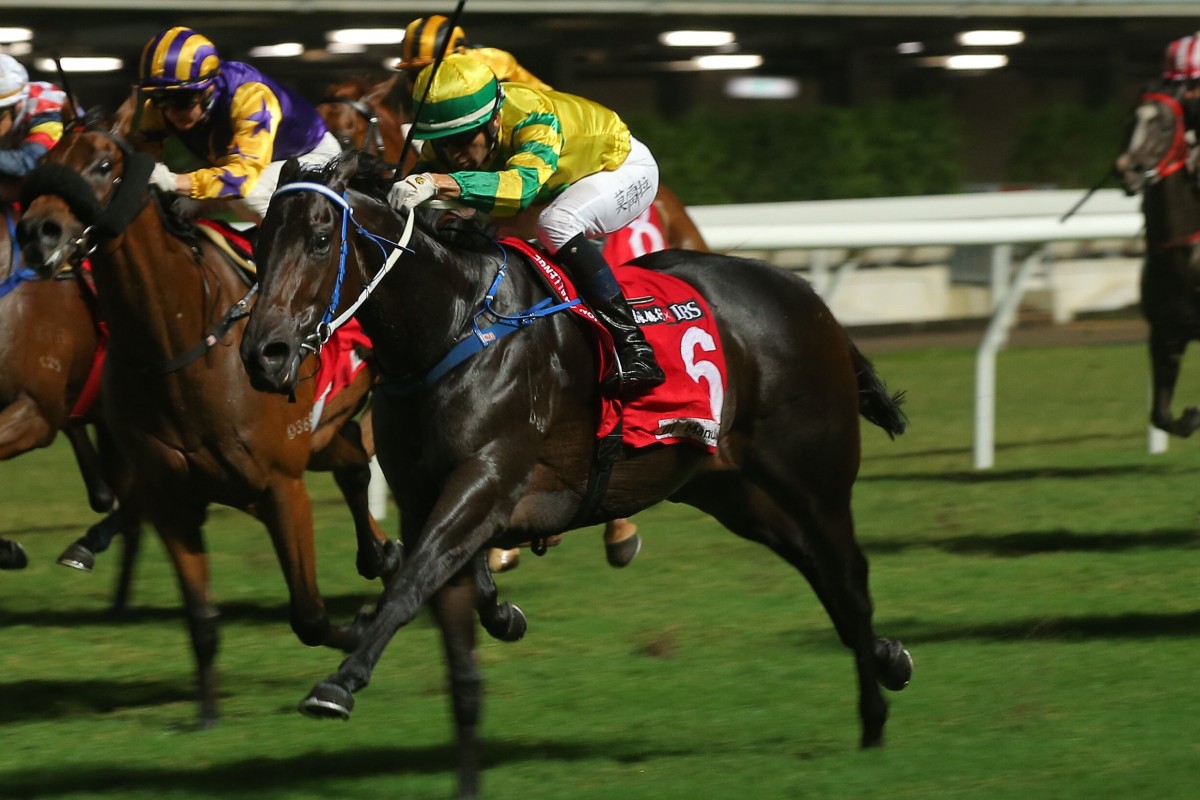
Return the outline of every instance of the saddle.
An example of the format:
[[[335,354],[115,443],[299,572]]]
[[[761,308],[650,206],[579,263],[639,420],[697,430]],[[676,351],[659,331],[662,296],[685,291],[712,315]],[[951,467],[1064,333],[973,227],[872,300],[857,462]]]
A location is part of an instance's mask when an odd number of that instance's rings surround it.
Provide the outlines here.
[[[601,439],[621,427],[622,444],[635,448],[686,443],[715,452],[726,383],[725,357],[714,317],[701,294],[681,278],[626,264],[612,270],[667,379],[663,384],[630,400],[621,400],[614,386],[605,386],[600,379],[609,372],[614,359],[611,334],[581,302],[570,307],[597,348],[600,418],[596,436]],[[555,302],[569,303],[580,298],[568,276],[545,253],[519,238],[500,239],[502,245],[521,254],[543,281]]]

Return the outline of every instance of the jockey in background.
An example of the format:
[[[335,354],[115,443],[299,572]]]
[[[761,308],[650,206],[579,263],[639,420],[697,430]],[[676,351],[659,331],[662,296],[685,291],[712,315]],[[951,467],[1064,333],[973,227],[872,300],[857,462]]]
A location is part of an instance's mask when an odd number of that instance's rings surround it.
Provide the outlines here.
[[[608,108],[578,96],[512,83],[501,84],[490,68],[466,54],[450,54],[435,72],[431,66],[420,71],[414,89],[425,100],[414,126],[414,137],[425,141],[420,165],[432,171],[414,174],[392,186],[388,200],[396,210],[409,209],[433,198],[452,199],[497,217],[511,216],[537,202],[547,204],[537,219],[538,238],[549,253],[570,272],[589,307],[613,335],[619,362],[620,393],[628,398],[662,383],[665,377],[602,253],[588,239],[611,233],[629,224],[652,203],[658,188],[658,165],[647,147],[635,139],[619,116]]]
[[[1163,89],[1178,100],[1183,111],[1189,146],[1188,168],[1196,175],[1198,152],[1196,145],[1196,132],[1200,124],[1200,75],[1200,33],[1182,37],[1171,42],[1164,53]]]
[[[495,48],[469,45],[464,30],[458,26],[451,27],[447,18],[440,15],[432,15],[427,18],[419,18],[407,25],[402,47],[402,55],[395,68],[408,76],[411,87],[421,69],[433,63],[439,52],[444,54],[457,53],[466,55],[488,66],[501,82],[513,81],[529,85],[541,90],[548,90],[552,88],[523,67],[511,53]]]
[[[45,82],[31,82],[24,66],[7,54],[0,54],[0,202],[13,202],[16,198],[17,185],[34,167],[38,159],[56,145],[63,132],[62,109],[67,100],[65,92],[52,84]]]
[[[140,148],[160,148],[167,136],[174,136],[207,167],[176,175],[163,162],[156,165],[149,182],[162,191],[178,193],[197,200],[226,201],[233,212],[254,223],[260,222],[278,182],[284,160],[296,156],[307,166],[318,166],[339,155],[341,148],[313,106],[296,92],[271,79],[249,64],[221,60],[212,41],[187,27],[174,27],[153,37],[144,48],[139,65],[139,87],[145,99],[135,137]]]

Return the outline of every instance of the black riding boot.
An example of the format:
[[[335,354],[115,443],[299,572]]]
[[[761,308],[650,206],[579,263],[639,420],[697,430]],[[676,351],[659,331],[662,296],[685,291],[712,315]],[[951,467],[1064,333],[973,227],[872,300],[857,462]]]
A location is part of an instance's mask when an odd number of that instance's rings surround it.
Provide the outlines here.
[[[566,243],[555,255],[561,265],[567,268],[578,287],[582,297],[594,314],[608,329],[614,338],[619,365],[620,393],[626,397],[636,395],[664,382],[665,376],[655,358],[653,350],[645,338],[601,251],[582,234],[578,234]]]

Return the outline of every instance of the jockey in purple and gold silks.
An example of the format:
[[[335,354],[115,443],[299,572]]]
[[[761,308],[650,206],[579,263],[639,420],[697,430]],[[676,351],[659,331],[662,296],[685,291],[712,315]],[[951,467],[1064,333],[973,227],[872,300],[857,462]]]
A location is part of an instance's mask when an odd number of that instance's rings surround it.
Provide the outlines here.
[[[294,156],[314,167],[338,155],[340,147],[313,106],[298,94],[245,63],[221,60],[211,41],[189,28],[175,27],[156,36],[144,48],[139,70],[139,88],[146,96],[137,135],[144,142],[160,142],[170,135],[176,137],[192,154],[211,166],[176,176],[162,164],[156,166],[150,182],[163,191],[182,193],[199,200],[230,200],[236,213],[259,222],[275,189],[283,161]]]

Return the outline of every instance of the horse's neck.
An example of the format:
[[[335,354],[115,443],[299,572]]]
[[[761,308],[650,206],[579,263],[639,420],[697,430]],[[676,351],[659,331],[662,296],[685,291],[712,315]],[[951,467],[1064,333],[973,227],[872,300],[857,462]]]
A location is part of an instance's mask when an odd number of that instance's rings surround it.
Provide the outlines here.
[[[98,248],[92,257],[98,300],[114,346],[130,359],[150,365],[167,360],[186,351],[198,342],[215,319],[232,303],[227,296],[236,285],[231,270],[222,263],[198,263],[188,245],[169,234],[163,227],[156,208],[152,204],[147,206],[116,241]]]
[[[493,259],[446,259],[441,256],[444,251],[435,249],[436,258],[421,243],[413,244],[414,253],[402,255],[392,273],[379,286],[358,314],[371,340],[383,374],[396,378],[419,376],[437,364],[470,327],[473,314],[477,311],[499,268],[499,262]]]
[[[1192,183],[1192,178],[1184,171],[1180,171],[1145,189],[1143,200],[1143,211],[1145,219],[1147,244],[1157,246],[1180,243],[1200,230],[1200,197]]]

